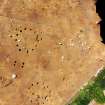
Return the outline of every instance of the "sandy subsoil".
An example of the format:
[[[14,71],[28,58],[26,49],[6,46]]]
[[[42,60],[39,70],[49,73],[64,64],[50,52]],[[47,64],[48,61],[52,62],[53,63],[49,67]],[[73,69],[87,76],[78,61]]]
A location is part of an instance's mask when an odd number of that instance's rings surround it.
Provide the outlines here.
[[[89,80],[99,69],[105,65],[105,46],[101,43],[101,39],[99,33],[99,25],[97,24],[100,20],[96,12],[95,7],[94,0],[0,0],[0,105],[65,105],[68,100],[72,98],[81,86]]]

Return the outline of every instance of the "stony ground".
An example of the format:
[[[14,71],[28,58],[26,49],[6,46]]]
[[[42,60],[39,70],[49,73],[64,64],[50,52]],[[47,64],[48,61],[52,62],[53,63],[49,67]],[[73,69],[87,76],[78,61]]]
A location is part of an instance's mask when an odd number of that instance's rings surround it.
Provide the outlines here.
[[[72,98],[81,86],[91,78],[97,71],[99,69],[105,65],[105,45],[101,44],[101,39],[99,33],[99,25],[97,24],[100,20],[96,13],[95,4],[94,0],[0,0],[0,105],[65,105],[68,100]]]

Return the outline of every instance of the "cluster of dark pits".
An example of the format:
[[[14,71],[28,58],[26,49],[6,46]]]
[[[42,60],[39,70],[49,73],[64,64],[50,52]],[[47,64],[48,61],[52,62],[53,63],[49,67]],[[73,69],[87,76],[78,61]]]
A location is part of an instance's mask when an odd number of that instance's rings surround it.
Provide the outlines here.
[[[16,47],[20,53],[21,52],[24,51],[28,54],[34,51],[38,46],[41,40],[42,40],[43,32],[37,32],[35,29],[27,27],[17,26],[19,27],[17,27],[13,30],[11,35],[8,36],[15,41]],[[29,46],[30,42],[32,44],[30,48]],[[30,39],[28,41],[25,39]]]
[[[40,82],[34,82],[36,83],[32,83],[31,86],[27,88],[27,93],[25,94],[27,94],[29,98],[28,102],[29,100],[30,104],[31,104],[34,105],[32,104],[39,105],[46,105],[49,101],[51,97],[51,93],[52,93],[51,89],[48,88],[50,87],[43,82],[42,83]],[[42,91],[46,93],[44,94],[38,93],[37,87],[42,93]]]
[[[18,66],[18,62],[15,60],[13,64],[14,67]],[[21,62],[20,66],[22,67],[20,68],[24,68],[25,62]]]

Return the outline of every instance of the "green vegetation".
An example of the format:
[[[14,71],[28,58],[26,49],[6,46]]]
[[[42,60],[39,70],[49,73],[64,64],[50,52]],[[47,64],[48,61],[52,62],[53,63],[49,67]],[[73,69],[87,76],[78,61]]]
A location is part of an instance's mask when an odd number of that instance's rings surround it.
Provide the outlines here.
[[[101,70],[100,71],[97,76],[90,80],[87,85],[82,88],[84,89],[80,89],[80,90],[74,98],[73,96],[73,99],[67,104],[65,105],[88,105],[93,99],[98,103],[102,104],[105,103],[105,97],[103,92],[105,89],[105,68],[104,68]]]

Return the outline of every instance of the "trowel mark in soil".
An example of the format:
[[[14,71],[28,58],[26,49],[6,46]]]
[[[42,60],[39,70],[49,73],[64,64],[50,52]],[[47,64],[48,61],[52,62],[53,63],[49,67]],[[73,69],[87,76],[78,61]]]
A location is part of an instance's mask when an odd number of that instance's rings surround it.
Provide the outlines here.
[[[12,84],[13,80],[12,82],[12,79],[9,79],[3,76],[0,76],[0,88],[8,87],[8,86]]]
[[[104,68],[96,75],[98,76],[94,76],[92,79],[92,80],[89,81],[87,85],[82,88],[84,89],[80,89],[80,91],[75,95],[77,96],[73,97],[73,99],[69,102],[67,102],[69,103],[65,105],[87,105],[93,100],[94,100],[98,103],[100,104],[104,104],[105,102],[105,97],[104,93],[105,87],[105,68]]]

